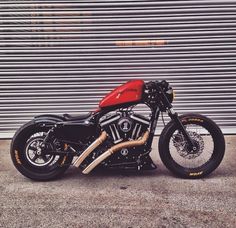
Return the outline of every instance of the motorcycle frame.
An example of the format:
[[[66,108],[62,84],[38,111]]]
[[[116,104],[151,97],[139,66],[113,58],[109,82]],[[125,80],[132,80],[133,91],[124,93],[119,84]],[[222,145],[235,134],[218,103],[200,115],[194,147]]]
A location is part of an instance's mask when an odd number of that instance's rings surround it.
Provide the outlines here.
[[[194,144],[184,126],[180,120],[177,113],[173,110],[173,107],[171,103],[168,99],[165,93],[161,84],[156,84],[156,88],[158,92],[158,99],[154,103],[148,102],[144,99],[140,102],[135,102],[127,103],[121,106],[113,106],[103,109],[99,109],[92,114],[89,118],[82,121],[71,120],[67,120],[61,117],[59,121],[52,125],[51,120],[50,123],[51,127],[47,135],[44,140],[45,143],[57,127],[61,127],[69,123],[72,124],[80,124],[82,125],[89,121],[90,122],[94,122],[95,125],[98,126],[99,119],[104,115],[112,111],[122,108],[128,108],[137,104],[142,103],[146,104],[151,110],[150,128],[150,132],[149,137],[144,147],[145,149],[145,153],[151,151],[152,144],[160,114],[160,112],[165,110],[178,127],[179,131],[183,134],[187,141],[189,146],[190,150],[195,150]],[[56,118],[56,116],[52,115],[45,115],[37,117],[36,119],[42,117],[43,119],[48,118],[48,120]],[[94,132],[94,136],[97,137],[101,129],[97,128],[96,132]]]

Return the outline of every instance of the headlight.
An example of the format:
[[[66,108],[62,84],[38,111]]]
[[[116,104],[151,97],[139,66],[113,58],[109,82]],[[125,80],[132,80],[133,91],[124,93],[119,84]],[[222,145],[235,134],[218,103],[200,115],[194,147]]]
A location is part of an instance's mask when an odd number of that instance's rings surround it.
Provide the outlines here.
[[[176,96],[176,92],[172,89],[173,93],[173,101],[174,101]]]
[[[172,103],[175,97],[175,93],[171,87],[167,89],[169,90],[166,91],[166,95],[170,103]]]

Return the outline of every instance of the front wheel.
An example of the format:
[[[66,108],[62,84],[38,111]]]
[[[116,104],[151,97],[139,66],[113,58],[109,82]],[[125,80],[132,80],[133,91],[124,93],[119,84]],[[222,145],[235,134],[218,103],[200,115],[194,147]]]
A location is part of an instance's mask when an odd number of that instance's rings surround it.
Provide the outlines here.
[[[188,114],[179,117],[181,121],[192,140],[194,144],[195,148],[194,152],[190,150],[187,142],[184,136],[179,130],[177,124],[173,120],[167,124],[162,133],[160,137],[159,144],[159,151],[161,159],[164,164],[171,172],[180,177],[185,178],[200,178],[205,176],[211,173],[218,167],[222,160],[224,155],[225,147],[225,142],[224,137],[219,127],[210,119],[204,116],[197,114]]]

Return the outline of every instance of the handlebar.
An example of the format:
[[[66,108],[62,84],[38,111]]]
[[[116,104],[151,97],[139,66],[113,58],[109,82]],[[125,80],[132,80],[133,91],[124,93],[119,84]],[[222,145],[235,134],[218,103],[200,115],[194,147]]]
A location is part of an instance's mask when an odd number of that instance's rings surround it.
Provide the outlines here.
[[[134,40],[132,41],[116,41],[116,46],[161,46],[167,44],[167,41],[165,40]]]
[[[160,87],[165,90],[167,90],[169,87],[169,83],[165,80],[161,80],[163,81],[150,81],[146,83],[146,88],[151,90],[153,89],[157,90],[155,89],[159,89],[157,88]]]

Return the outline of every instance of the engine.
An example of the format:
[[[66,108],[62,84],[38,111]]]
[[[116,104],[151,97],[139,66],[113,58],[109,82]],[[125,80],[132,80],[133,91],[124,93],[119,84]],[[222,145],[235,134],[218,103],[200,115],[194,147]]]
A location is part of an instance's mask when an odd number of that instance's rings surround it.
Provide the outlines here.
[[[149,128],[150,120],[144,116],[127,111],[120,111],[116,113],[108,116],[107,116],[99,122],[102,129],[106,131],[109,136],[109,140],[110,142],[100,153],[105,150],[106,150],[112,146],[111,144],[116,144],[127,141],[135,140],[142,136],[145,131]],[[140,162],[140,156],[146,153],[145,149],[140,146],[137,147],[123,148],[117,153],[116,153],[103,163],[104,166],[112,168],[116,168],[121,167],[127,169],[132,169],[137,167]]]
[[[116,144],[123,141],[134,140],[138,139],[145,132],[149,126],[150,120],[147,118],[141,115],[132,113],[127,111],[121,111],[109,116],[102,120],[100,123],[101,128],[105,130],[112,139],[113,143]]]

